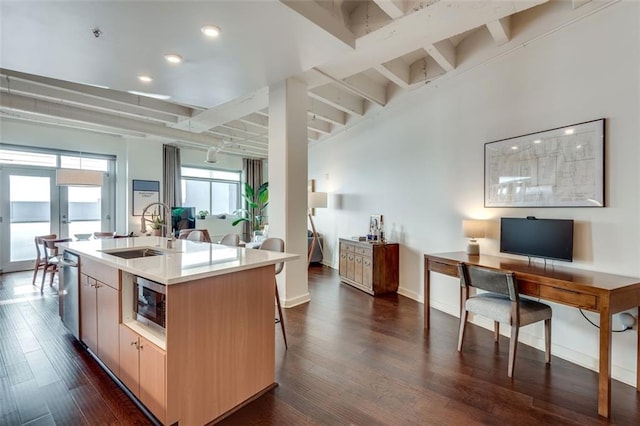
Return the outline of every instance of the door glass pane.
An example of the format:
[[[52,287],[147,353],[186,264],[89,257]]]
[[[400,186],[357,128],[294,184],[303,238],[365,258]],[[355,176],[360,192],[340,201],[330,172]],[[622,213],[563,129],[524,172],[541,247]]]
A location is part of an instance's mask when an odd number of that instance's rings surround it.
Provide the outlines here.
[[[101,205],[102,187],[86,187],[68,186],[68,234],[71,236],[77,234],[98,232],[103,230],[101,227]]]
[[[10,224],[10,262],[30,260],[35,258],[34,236],[45,235],[50,233],[51,197],[51,179],[46,177],[10,175],[9,180]]]

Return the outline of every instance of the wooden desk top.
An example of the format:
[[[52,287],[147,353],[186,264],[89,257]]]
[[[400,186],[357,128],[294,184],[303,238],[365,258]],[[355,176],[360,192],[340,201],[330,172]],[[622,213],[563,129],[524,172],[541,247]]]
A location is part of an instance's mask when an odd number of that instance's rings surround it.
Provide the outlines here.
[[[614,292],[618,290],[628,290],[636,288],[640,291],[640,278],[612,274],[561,266],[555,263],[545,265],[539,261],[531,264],[527,261],[497,256],[486,255],[472,256],[464,252],[451,252],[447,253],[425,254],[425,260],[439,261],[448,264],[462,262],[503,270],[515,272],[520,277],[532,276],[538,281],[558,286],[585,291],[596,294],[604,292]]]

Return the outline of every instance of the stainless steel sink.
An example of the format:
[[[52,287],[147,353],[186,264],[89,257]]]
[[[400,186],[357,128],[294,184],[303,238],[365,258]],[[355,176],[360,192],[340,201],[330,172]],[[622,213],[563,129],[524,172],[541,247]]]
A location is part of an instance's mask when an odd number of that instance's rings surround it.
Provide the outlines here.
[[[166,252],[147,247],[146,248],[142,247],[144,248],[126,249],[102,250],[103,253],[118,257],[125,259],[131,259],[135,258],[157,256],[166,254]]]

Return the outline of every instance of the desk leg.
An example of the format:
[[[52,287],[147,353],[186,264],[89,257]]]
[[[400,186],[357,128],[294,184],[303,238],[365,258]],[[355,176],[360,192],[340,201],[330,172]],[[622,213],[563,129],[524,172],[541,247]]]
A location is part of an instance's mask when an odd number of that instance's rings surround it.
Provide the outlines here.
[[[424,290],[423,288],[424,296],[424,329],[428,331],[430,324],[430,278],[429,263],[427,259],[425,259],[424,266]]]
[[[611,378],[610,374],[611,366],[611,341],[612,343],[611,326],[612,318],[608,304],[608,301],[604,301],[607,306],[601,309],[600,314],[599,370],[598,403],[598,414],[606,418],[610,417],[611,405]]]

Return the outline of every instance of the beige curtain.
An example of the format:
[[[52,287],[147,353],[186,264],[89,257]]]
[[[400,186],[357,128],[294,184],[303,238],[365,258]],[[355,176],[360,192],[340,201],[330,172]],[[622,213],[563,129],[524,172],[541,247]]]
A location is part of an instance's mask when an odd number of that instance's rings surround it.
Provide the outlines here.
[[[163,145],[163,197],[164,203],[171,207],[182,205],[181,182],[181,168],[180,149],[177,147],[169,145]]]
[[[243,182],[250,184],[255,191],[263,184],[263,164],[262,160],[251,159],[243,158]],[[244,241],[251,241],[252,233],[251,225],[245,221],[243,231]],[[245,209],[249,207],[245,205]]]

